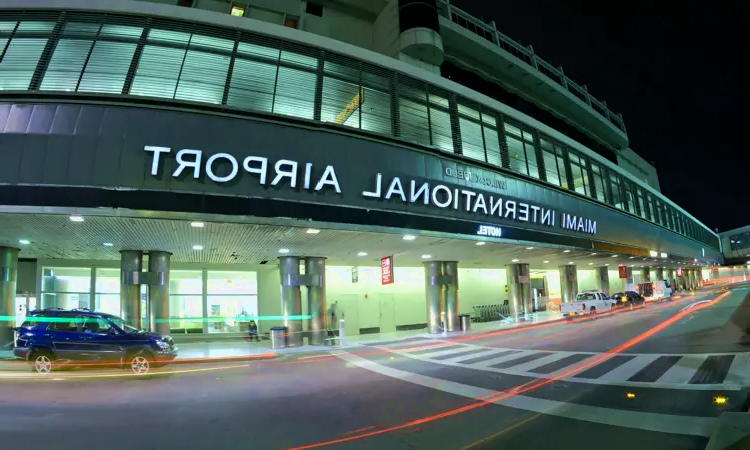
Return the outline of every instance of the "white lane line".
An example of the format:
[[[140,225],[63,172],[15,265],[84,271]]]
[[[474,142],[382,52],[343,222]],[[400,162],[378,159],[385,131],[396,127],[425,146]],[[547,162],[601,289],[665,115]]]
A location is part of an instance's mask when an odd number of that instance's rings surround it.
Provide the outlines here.
[[[685,355],[673,366],[658,379],[656,383],[688,383],[692,377],[697,371],[706,358],[701,355]]]
[[[338,351],[332,354],[358,367],[386,376],[422,386],[473,399],[486,398],[493,395],[500,396],[494,403],[504,406],[565,418],[621,427],[676,434],[709,437],[717,422],[717,418],[681,416],[631,411],[575,404],[518,395],[507,397],[500,392],[431,377],[384,366],[352,354]]]
[[[625,381],[662,355],[658,354],[649,354],[647,355],[640,355],[612,370],[598,378],[598,380],[613,382]]]

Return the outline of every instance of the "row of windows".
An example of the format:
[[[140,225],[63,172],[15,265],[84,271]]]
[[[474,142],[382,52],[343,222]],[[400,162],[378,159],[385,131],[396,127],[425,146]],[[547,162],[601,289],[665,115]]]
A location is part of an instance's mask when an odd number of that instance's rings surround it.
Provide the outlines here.
[[[750,232],[746,232],[738,235],[730,236],[730,249],[734,251],[737,250],[741,250],[745,249],[750,248]]]
[[[181,23],[155,21],[141,27],[121,19],[115,24],[76,20],[74,14],[69,14],[66,21],[0,21],[0,89],[99,93],[143,96],[228,106],[240,110],[315,120],[394,137],[451,154],[456,154],[560,187],[612,206],[717,248],[716,237],[651,193],[588,157],[494,111],[431,85],[366,63],[303,46],[253,35],[210,29],[191,34]]]

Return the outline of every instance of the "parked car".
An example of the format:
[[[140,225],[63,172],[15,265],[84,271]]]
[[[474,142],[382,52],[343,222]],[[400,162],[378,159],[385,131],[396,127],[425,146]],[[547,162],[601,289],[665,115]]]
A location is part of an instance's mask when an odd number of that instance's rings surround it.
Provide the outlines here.
[[[561,303],[561,312],[566,318],[571,318],[577,315],[589,314],[594,316],[599,312],[603,312],[611,310],[615,302],[604,293],[599,291],[585,291],[578,294],[575,301]]]
[[[628,306],[640,306],[645,302],[645,298],[637,292],[633,291],[626,291],[613,294],[612,297],[615,301],[617,307]]]
[[[86,309],[63,310],[58,308],[31,312],[24,323],[16,329],[18,336],[14,350],[15,357],[28,360],[34,372],[46,374],[61,366],[73,366],[107,364],[119,365],[137,375],[147,374],[151,369],[170,362],[176,358],[178,350],[171,337],[138,329],[124,323],[121,318],[109,314],[93,312]]]

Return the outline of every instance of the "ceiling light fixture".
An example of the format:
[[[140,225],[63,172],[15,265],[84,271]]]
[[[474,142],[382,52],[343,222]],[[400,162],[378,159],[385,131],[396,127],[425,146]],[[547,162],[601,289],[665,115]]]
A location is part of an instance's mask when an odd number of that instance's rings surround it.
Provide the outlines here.
[[[612,255],[613,258],[618,257],[618,255]]]
[[[320,230],[318,229],[309,229],[305,232],[308,234],[316,234],[320,233]]]
[[[362,256],[366,256],[369,254],[366,252],[360,252],[356,255],[362,257]]]
[[[412,241],[416,239],[416,236],[412,235],[404,235],[403,238],[403,240],[410,241]]]
[[[567,263],[570,265],[573,265],[575,263],[571,261]]]
[[[565,250],[562,252],[567,253],[571,252],[569,251],[571,250]]]
[[[282,248],[278,250],[278,252],[284,254],[289,253],[289,249],[283,248]]]
[[[81,216],[77,215],[72,215],[71,214],[70,219],[72,222],[83,222],[84,220],[85,219]]]
[[[20,238],[19,243],[23,245],[27,245],[30,244],[30,241],[25,239],[21,239]]]
[[[423,254],[422,257],[422,259],[428,259],[432,257],[432,255],[427,254]]]
[[[105,242],[104,244],[103,242],[103,246],[108,247],[112,247],[113,245],[113,244],[109,242]]]
[[[588,263],[588,265],[593,265],[593,262],[589,262],[591,263]]]
[[[597,253],[591,253],[591,256],[593,256],[597,255]]]
[[[482,246],[486,244],[486,242],[480,241],[481,242],[476,242],[476,244],[474,245],[481,246]]]
[[[519,259],[512,259],[512,262],[516,263],[519,262]]]
[[[204,222],[194,221],[195,222],[191,222],[191,227],[196,228],[202,228],[205,226]]]
[[[605,264],[605,266],[609,266],[609,264]]]
[[[550,263],[548,262],[550,261],[546,260],[542,262],[545,264]]]
[[[534,249],[534,247],[527,247],[526,250],[530,250]]]
[[[193,245],[192,249],[198,251],[203,250],[203,246],[199,245]]]

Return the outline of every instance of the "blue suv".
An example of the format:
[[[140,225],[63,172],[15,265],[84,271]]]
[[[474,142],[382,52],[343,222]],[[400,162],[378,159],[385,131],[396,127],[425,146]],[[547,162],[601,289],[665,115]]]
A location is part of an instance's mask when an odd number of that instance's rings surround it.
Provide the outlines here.
[[[138,375],[146,374],[151,369],[170,362],[177,357],[177,349],[171,337],[136,329],[126,323],[119,317],[103,313],[99,313],[84,309],[65,310],[59,309],[47,309],[39,311],[32,311],[22,325],[16,329],[18,336],[14,353],[16,357],[27,360],[32,366],[32,370],[45,375],[58,366],[109,365],[117,365]]]

